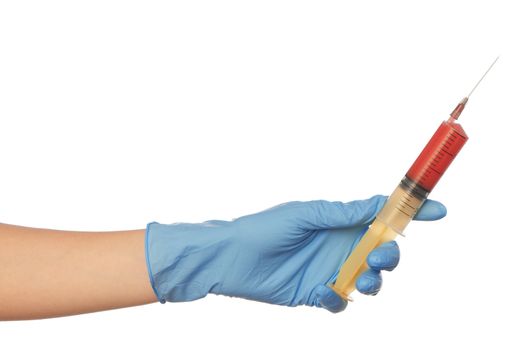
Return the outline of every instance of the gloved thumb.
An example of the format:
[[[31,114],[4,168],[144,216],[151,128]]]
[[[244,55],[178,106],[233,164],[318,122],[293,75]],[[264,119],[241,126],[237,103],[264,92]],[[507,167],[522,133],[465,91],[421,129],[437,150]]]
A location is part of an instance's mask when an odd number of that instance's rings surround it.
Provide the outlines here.
[[[309,230],[328,229],[332,229],[357,226],[371,223],[377,214],[381,209],[387,200],[387,196],[377,195],[365,200],[357,200],[345,203],[337,201],[332,202],[323,200],[317,200],[308,202],[304,202],[304,206],[302,216],[302,228]],[[447,211],[445,207],[442,203],[432,200],[427,199],[414,218],[416,220],[428,221],[441,219],[446,215]]]
[[[315,297],[314,305],[325,309],[333,313],[337,313],[343,311],[347,306],[347,300],[342,299],[339,295],[335,293],[332,289],[325,285],[318,285],[315,289],[314,293]]]
[[[373,220],[386,201],[387,196],[377,195],[365,200],[357,200],[345,203],[337,201],[331,202],[332,201],[319,200],[304,202],[305,205],[302,226],[305,229],[312,230],[341,228],[362,225],[369,223]]]

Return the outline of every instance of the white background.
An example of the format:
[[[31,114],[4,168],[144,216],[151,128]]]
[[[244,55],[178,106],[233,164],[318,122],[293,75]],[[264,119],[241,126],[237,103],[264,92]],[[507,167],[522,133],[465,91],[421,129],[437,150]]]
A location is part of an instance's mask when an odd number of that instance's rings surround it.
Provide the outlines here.
[[[213,295],[192,303],[153,305],[86,315],[40,321],[0,323],[1,349],[42,348],[67,349],[125,348],[158,349],[204,348],[255,349],[292,348],[392,349],[462,347],[525,348],[525,277],[524,179],[527,61],[525,12],[520,1],[370,1],[363,5],[347,1],[143,1],[103,1],[80,2],[64,1],[4,1],[0,3],[0,221],[18,225],[78,230],[110,230],[140,228],[150,221],[168,222],[234,218],[289,200],[329,199],[346,201],[391,192],[432,133],[498,54],[502,57],[471,99],[460,121],[471,138],[431,197],[443,201],[450,211],[444,221],[412,224],[401,242],[402,260],[396,271],[385,275],[383,290],[377,297],[359,297],[340,315],[306,307],[289,308]]]

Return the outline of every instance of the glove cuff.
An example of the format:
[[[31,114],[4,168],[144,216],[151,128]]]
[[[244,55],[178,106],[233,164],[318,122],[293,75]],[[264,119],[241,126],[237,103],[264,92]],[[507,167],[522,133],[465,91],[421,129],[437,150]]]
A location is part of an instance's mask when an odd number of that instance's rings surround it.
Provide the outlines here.
[[[218,270],[217,261],[221,253],[228,249],[230,240],[229,226],[230,222],[222,221],[208,221],[200,224],[177,223],[173,224],[161,224],[157,222],[152,222],[147,225],[145,236],[145,249],[146,261],[151,284],[157,298],[161,303],[170,302],[190,301],[205,297],[212,290],[221,289],[223,277]]]
[[[150,260],[150,231],[151,225],[160,223],[154,221],[147,224],[145,234],[145,254],[147,269],[149,277],[150,283],[152,287],[158,301],[163,304],[166,303],[166,300],[160,297],[159,293],[155,285]]]

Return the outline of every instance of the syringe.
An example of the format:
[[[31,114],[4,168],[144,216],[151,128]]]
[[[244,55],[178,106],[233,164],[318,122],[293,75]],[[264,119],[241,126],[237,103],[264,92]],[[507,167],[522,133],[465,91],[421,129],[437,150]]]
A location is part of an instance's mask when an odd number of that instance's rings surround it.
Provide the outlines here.
[[[442,123],[422,151],[376,217],[351,254],[341,267],[335,283],[329,286],[344,299],[352,300],[349,295],[354,291],[357,277],[368,268],[366,261],[368,254],[375,248],[381,244],[395,239],[397,234],[401,234],[425,201],[427,197],[467,141],[468,137],[462,127],[457,121],[472,93],[500,57],[497,57],[466,97],[462,99],[450,115],[450,118]]]

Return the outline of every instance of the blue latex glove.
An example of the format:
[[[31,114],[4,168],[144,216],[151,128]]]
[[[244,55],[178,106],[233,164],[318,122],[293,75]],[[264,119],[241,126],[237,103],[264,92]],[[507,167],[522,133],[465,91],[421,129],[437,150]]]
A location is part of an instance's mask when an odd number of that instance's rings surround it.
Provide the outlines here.
[[[151,283],[160,303],[195,300],[211,293],[238,297],[270,303],[290,306],[305,305],[322,307],[332,312],[342,311],[348,303],[326,286],[330,282],[334,282],[341,266],[367,229],[386,200],[386,196],[375,196],[369,199],[346,203],[325,201],[291,202],[276,206],[262,212],[238,218],[232,221],[207,221],[199,224],[179,223],[172,224],[148,223],[145,239],[146,256]],[[393,240],[370,252],[367,262],[370,268],[357,279],[356,288],[366,294],[377,294],[383,282],[379,270],[393,270],[399,261],[399,248]],[[415,218],[421,220],[436,220],[446,216],[446,209],[441,203],[427,200]]]

